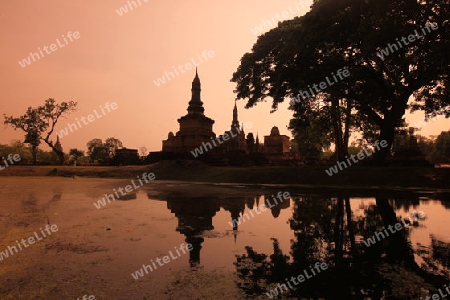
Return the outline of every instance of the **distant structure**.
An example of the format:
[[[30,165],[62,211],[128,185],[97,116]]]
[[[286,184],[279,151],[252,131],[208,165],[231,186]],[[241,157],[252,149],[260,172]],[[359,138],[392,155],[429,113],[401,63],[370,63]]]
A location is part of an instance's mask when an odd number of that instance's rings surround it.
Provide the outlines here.
[[[116,165],[130,165],[139,164],[140,161],[137,149],[134,149],[122,148],[120,149],[116,149],[115,154],[113,158],[113,164]]]
[[[188,114],[178,119],[180,129],[175,135],[171,132],[169,132],[167,140],[163,140],[162,151],[165,152],[179,154],[185,154],[194,149],[203,143],[209,142],[216,137],[215,133],[212,131],[212,127],[215,121],[205,116],[204,113],[203,103],[200,96],[201,90],[201,83],[196,69],[196,74],[192,84],[191,93],[192,93],[188,108],[187,107]]]
[[[220,135],[221,141],[223,136],[232,132],[238,136],[232,138],[221,145],[217,152],[221,154],[232,153],[239,154],[237,153],[248,154],[249,152],[247,146],[247,140],[245,136],[244,128],[243,124],[241,127],[238,118],[238,112],[236,103],[235,101],[235,105],[233,109],[233,116],[229,132],[224,132],[224,134]]]
[[[284,164],[292,164],[294,160],[290,153],[290,138],[285,135],[280,135],[278,128],[274,126],[271,131],[270,135],[264,137],[264,144],[260,145],[258,134],[254,137],[253,133],[245,134],[243,124],[241,125],[238,118],[238,111],[236,101],[233,109],[231,125],[229,130],[218,136],[214,133],[213,128],[214,120],[206,116],[201,97],[201,83],[196,69],[195,76],[192,83],[191,92],[191,98],[188,103],[187,114],[178,119],[179,129],[176,133],[169,132],[167,139],[162,141],[162,151],[156,152],[150,152],[147,158],[147,162],[153,162],[165,159],[197,159],[215,165],[239,165]],[[202,149],[202,152],[195,156],[191,153],[197,149]],[[217,140],[221,140],[220,144]]]
[[[288,154],[290,151],[290,145],[289,143],[290,139],[288,136],[284,135],[280,135],[280,133],[278,127],[274,126],[271,130],[271,131],[270,135],[266,136],[264,136],[264,151],[262,151],[266,154]]]
[[[416,136],[414,134],[415,129],[413,127],[409,127],[408,132],[409,134],[404,133],[400,135],[399,142],[394,145],[394,152],[392,156],[387,159],[393,164],[409,166],[422,166],[427,167],[434,166],[426,160],[426,157],[420,149],[417,140]]]
[[[54,144],[55,149],[59,150],[59,151],[63,152],[63,149],[59,139],[59,135],[57,135],[57,139],[55,145]]]

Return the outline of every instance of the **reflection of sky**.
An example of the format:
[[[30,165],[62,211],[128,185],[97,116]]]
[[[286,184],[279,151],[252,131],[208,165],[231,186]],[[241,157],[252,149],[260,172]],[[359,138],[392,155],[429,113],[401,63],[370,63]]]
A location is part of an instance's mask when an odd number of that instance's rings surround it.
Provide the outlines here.
[[[428,201],[421,201],[419,206],[411,209],[407,212],[403,210],[397,211],[397,214],[406,215],[411,212],[415,210],[419,211],[423,211],[426,215],[426,220],[419,220],[419,227],[415,227],[414,230],[411,230],[411,240],[413,244],[420,243],[425,246],[430,246],[431,242],[430,238],[430,234],[432,234],[437,238],[445,242],[450,243],[450,235],[449,231],[450,225],[450,212],[443,207],[439,201],[426,200]]]
[[[441,241],[450,243],[450,236],[449,232],[450,224],[450,211],[443,206],[439,200],[434,200],[430,199],[420,201],[420,204],[411,206],[407,209],[402,208],[394,211],[398,217],[408,218],[413,211],[423,211],[427,217],[423,220],[419,220],[419,227],[410,227],[409,232],[409,237],[414,251],[423,250],[431,251],[431,235]],[[377,204],[374,198],[352,198],[351,201],[353,218],[365,217],[364,208],[365,207]],[[415,259],[420,266],[424,259],[415,254]]]
[[[58,178],[51,182],[36,178],[27,178],[22,184],[7,180],[8,184],[0,192],[0,208],[3,213],[18,214],[27,210],[40,211],[49,217],[50,223],[59,225],[58,237],[68,244],[75,238],[82,237],[84,242],[94,245],[99,245],[109,249],[109,255],[127,272],[133,272],[157,257],[161,257],[185,242],[186,236],[175,230],[180,223],[174,213],[169,209],[166,201],[148,199],[146,190],[137,190],[136,199],[127,201],[115,201],[100,209],[96,209],[93,204],[106,192],[111,192],[111,187],[123,186],[127,180],[83,179],[78,180]],[[201,234],[204,240],[201,244],[200,257],[200,265],[208,270],[221,269],[234,270],[235,255],[246,254],[245,246],[251,246],[257,252],[269,255],[273,253],[273,244],[271,238],[277,238],[284,255],[290,255],[291,241],[294,237],[294,233],[290,228],[288,220],[292,217],[294,201],[289,198],[290,204],[281,210],[278,217],[274,218],[270,209],[252,217],[246,204],[243,213],[250,214],[250,219],[239,225],[236,241],[230,223],[232,221],[231,212],[219,206],[212,219],[213,230],[205,231]],[[445,242],[450,242],[450,235],[448,234],[450,210],[446,210],[439,201],[426,200],[406,211],[402,208],[395,211],[398,217],[405,217],[414,210],[426,212],[426,219],[419,221],[420,226],[410,228],[411,242],[416,251],[417,243],[428,248],[431,244],[430,234]],[[189,255],[183,255],[166,266],[160,267],[150,275],[155,276],[175,270],[189,268]],[[375,204],[375,198],[351,198],[351,204],[354,220],[364,216],[364,207]],[[262,195],[258,203],[253,205],[253,210],[265,203]],[[52,201],[57,193],[62,196]],[[222,199],[216,203],[229,203]],[[250,202],[242,198],[242,203]],[[198,211],[202,212],[202,207],[198,207]],[[288,191],[287,187],[281,191]],[[10,244],[14,241],[6,241]]]
[[[202,251],[202,263],[205,263],[207,268],[213,268],[218,266],[222,266],[233,269],[233,264],[236,260],[235,255],[239,255],[246,253],[245,246],[251,246],[256,252],[270,255],[273,251],[273,244],[270,238],[277,238],[284,253],[289,255],[290,249],[290,240],[294,238],[294,233],[290,228],[288,221],[292,216],[293,201],[289,209],[282,209],[278,217],[274,219],[270,210],[268,209],[258,215],[253,211],[254,219],[250,215],[250,219],[239,225],[237,239],[235,244],[231,235],[224,239],[205,239]],[[229,223],[231,220],[230,212],[221,209],[213,219],[214,231],[221,232],[227,232],[231,231],[231,227]],[[258,208],[263,204],[263,197],[261,197]],[[246,206],[244,213],[249,214],[249,208]],[[219,259],[217,253],[221,253]],[[255,205],[252,209],[257,209]]]
[[[419,220],[419,226],[410,230],[410,236],[413,246],[417,243],[426,246],[430,246],[431,244],[430,233],[440,240],[445,242],[450,243],[450,235],[449,231],[450,225],[450,211],[443,206],[439,200],[429,199],[431,200],[424,200],[420,201],[420,205],[411,206],[406,210],[403,208],[395,210],[397,217],[402,217],[406,219],[413,211],[422,211],[426,214],[426,218],[423,220]],[[365,215],[363,207],[376,205],[376,202],[374,198],[351,198],[351,201],[353,218],[364,217]]]

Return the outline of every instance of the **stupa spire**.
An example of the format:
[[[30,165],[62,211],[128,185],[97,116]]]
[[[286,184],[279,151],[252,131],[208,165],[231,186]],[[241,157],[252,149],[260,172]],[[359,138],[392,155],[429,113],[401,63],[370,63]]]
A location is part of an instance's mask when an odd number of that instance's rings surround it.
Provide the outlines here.
[[[235,105],[233,111],[233,118],[231,126],[232,131],[233,129],[234,128],[239,128],[238,113],[236,102],[236,99],[235,101]]]
[[[191,90],[192,94],[191,99],[189,102],[188,113],[191,114],[199,114],[204,115],[204,112],[203,103],[200,96],[201,90],[201,83],[198,75],[197,68],[196,69],[196,74],[192,83],[192,87]]]

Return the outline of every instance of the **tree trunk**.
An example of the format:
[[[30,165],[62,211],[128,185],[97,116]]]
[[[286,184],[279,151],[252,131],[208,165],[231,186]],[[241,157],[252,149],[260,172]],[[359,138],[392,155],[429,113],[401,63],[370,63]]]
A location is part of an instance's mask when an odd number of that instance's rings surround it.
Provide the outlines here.
[[[379,166],[386,165],[386,158],[389,152],[394,139],[395,133],[395,124],[392,124],[392,122],[387,122],[389,121],[385,120],[382,127],[381,126],[380,135],[380,142],[384,140],[388,142],[388,146],[384,148],[382,147],[373,154],[373,156],[375,164]]]
[[[64,165],[64,152],[54,146],[53,142],[48,140],[48,138],[44,138],[46,139],[43,139],[45,143],[49,146],[58,157],[59,165]]]
[[[33,145],[31,147],[32,156],[33,160],[33,164],[37,164],[37,157],[38,147]]]
[[[351,111],[353,104],[353,100],[349,98],[348,97],[346,101],[347,103],[345,121],[345,127],[343,139],[343,147],[345,147],[346,153],[344,154],[348,155],[348,144],[350,135],[351,119]]]
[[[343,266],[343,249],[344,245],[343,238],[343,230],[344,210],[344,206],[343,199],[339,198],[337,198],[336,208],[337,208],[335,223],[334,233],[335,243],[335,261],[336,267],[340,268],[341,267]]]
[[[352,214],[350,200],[348,197],[344,199],[346,212],[347,218],[347,224],[351,246],[351,251],[353,258],[357,257],[358,256],[355,238],[355,233],[353,224],[352,219]]]
[[[61,151],[57,149],[54,149],[53,147],[53,151],[57,154],[59,162],[60,165],[64,165],[64,153]]]
[[[395,104],[385,115],[384,119],[380,128],[380,142],[384,140],[388,142],[388,146],[384,148],[382,147],[373,154],[374,162],[375,160],[376,165],[386,165],[386,157],[389,152],[393,142],[395,134],[395,131],[406,111],[407,103],[409,98],[411,94],[409,91],[404,93],[405,96],[399,96],[395,102]]]
[[[336,97],[331,97],[331,106],[333,126],[335,135],[335,145],[336,161],[340,161],[344,160],[346,155],[348,154],[348,150],[344,142],[345,137],[344,136],[342,128],[341,116],[340,112],[339,99]]]

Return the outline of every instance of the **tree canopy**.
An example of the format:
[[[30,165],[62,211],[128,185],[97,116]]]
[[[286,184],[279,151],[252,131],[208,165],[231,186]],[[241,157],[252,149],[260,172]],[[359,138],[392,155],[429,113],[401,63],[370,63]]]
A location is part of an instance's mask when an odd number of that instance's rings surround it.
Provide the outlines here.
[[[352,130],[359,130],[369,142],[375,138],[392,143],[396,127],[400,125],[406,110],[423,110],[430,113],[450,104],[448,71],[450,67],[448,54],[450,49],[449,36],[449,5],[443,0],[429,2],[412,0],[316,0],[306,15],[279,23],[278,27],[260,36],[250,52],[243,55],[240,65],[231,80],[236,83],[237,99],[247,99],[246,107],[250,108],[267,97],[272,98],[272,109],[276,110],[281,102],[288,99],[294,112],[294,121],[290,123],[294,134],[305,128],[308,120],[313,120],[316,113],[327,113],[330,121],[328,130],[334,136],[336,148],[348,146],[348,137]],[[298,97],[302,91],[315,91],[308,88],[334,77],[339,69],[348,71],[350,75],[307,97]],[[377,152],[378,162],[383,162],[389,147]],[[341,151],[339,157],[345,156],[345,151]]]
[[[15,129],[22,129],[25,133],[25,138],[24,142],[30,144],[32,149],[33,161],[35,164],[37,161],[37,150],[42,140],[57,154],[61,164],[64,164],[64,153],[59,147],[55,147],[55,143],[51,140],[51,136],[60,117],[63,117],[69,113],[76,110],[77,102],[71,101],[58,103],[52,98],[46,99],[44,105],[39,106],[36,108],[29,107],[23,116],[18,117],[8,116],[4,115],[4,124],[9,124]]]
[[[123,143],[120,140],[113,137],[105,139],[105,144],[102,140],[97,138],[90,140],[87,144],[88,151],[87,152],[90,157],[92,163],[96,160],[105,161],[112,159],[115,154],[116,150],[123,147]]]

